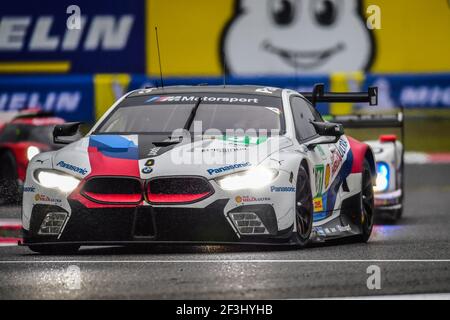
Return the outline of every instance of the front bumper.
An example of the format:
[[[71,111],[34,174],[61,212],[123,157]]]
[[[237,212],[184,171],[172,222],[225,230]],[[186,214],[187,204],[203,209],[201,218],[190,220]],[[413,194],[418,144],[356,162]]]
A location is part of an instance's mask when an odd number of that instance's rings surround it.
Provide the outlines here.
[[[292,228],[278,232],[277,220],[273,207],[267,204],[251,205],[244,205],[229,211],[227,217],[223,211],[229,199],[220,199],[203,208],[144,206],[87,208],[77,201],[73,200],[69,201],[72,213],[58,235],[43,235],[38,232],[48,212],[61,212],[63,208],[53,205],[34,205],[29,230],[24,230],[24,245],[36,244],[75,243],[82,245],[96,245],[153,243],[256,243],[285,242],[290,239]],[[268,232],[260,235],[243,235],[239,233],[229,217],[230,213],[246,212],[247,211],[255,212],[264,224]]]
[[[391,192],[377,193],[376,192],[374,196],[375,208],[378,210],[394,210],[401,209],[402,207],[402,191],[403,190],[399,189]]]

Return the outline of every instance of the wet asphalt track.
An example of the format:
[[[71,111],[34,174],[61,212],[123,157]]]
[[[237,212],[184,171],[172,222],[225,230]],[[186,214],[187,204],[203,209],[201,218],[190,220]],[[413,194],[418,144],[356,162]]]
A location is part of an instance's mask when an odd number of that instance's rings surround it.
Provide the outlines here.
[[[267,247],[156,247],[151,249],[133,248],[84,248],[76,256],[42,256],[34,254],[22,247],[0,247],[0,298],[6,299],[15,298],[49,299],[60,298],[138,298],[218,299],[263,298],[313,298],[428,293],[450,293],[450,165],[412,165],[407,167],[406,197],[406,211],[402,221],[394,225],[378,224],[369,244],[347,244],[319,246],[303,250]],[[367,275],[366,270],[369,265],[378,265],[381,269],[381,290],[369,290],[366,285]],[[0,217],[18,217],[20,209],[13,207],[1,207]],[[80,275],[77,279],[77,267]]]

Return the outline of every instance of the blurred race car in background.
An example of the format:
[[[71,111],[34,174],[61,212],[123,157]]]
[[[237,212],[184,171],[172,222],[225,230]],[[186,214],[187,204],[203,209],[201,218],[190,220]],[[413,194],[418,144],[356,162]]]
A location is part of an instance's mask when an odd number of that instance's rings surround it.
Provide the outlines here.
[[[381,134],[377,140],[363,141],[371,147],[375,157],[377,176],[374,191],[376,213],[378,217],[387,220],[395,221],[401,218],[403,210],[403,189],[404,181],[403,177],[404,167],[404,125],[403,111],[396,114],[368,114],[362,115],[332,116],[329,120],[342,124],[347,128],[363,129],[378,128],[400,128],[400,140],[396,134]]]
[[[0,191],[0,201],[8,203],[20,201],[23,183],[25,176],[27,166],[30,159],[41,152],[53,150],[60,148],[60,146],[53,143],[53,132],[54,126],[65,122],[62,118],[56,117],[50,113],[42,111],[38,109],[28,109],[26,110],[0,113]]]

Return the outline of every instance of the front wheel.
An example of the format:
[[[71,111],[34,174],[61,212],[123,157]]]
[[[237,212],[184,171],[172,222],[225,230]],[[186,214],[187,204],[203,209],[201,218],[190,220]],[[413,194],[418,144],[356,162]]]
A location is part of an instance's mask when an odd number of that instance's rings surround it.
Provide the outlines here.
[[[372,178],[369,164],[365,159],[364,161],[362,174],[361,195],[361,213],[360,217],[361,221],[361,233],[358,237],[357,240],[364,243],[368,241],[372,232],[374,223],[374,194],[373,189]]]
[[[313,224],[313,207],[311,187],[310,182],[309,175],[305,168],[300,167],[297,177],[296,190],[296,201],[295,205],[296,209],[296,215],[297,243],[302,247],[306,246],[309,242]]]

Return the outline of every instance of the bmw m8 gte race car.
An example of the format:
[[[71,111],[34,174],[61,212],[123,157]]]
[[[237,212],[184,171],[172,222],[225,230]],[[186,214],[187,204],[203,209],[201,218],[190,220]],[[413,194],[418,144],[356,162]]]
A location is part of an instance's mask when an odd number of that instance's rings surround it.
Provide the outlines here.
[[[293,90],[251,86],[186,86],[140,89],[126,94],[109,109],[84,138],[71,142],[79,123],[71,123],[55,126],[54,142],[71,143],[59,150],[37,154],[28,166],[23,198],[23,221],[24,243],[33,251],[45,253],[73,252],[83,245],[125,245],[143,243],[272,243],[295,244],[302,247],[312,240],[322,241],[346,237],[362,242],[367,242],[372,232],[374,203],[373,190],[376,174],[374,156],[369,146],[345,135],[341,124],[325,122],[314,107],[317,102],[345,101],[377,103],[376,87],[365,93],[326,93],[319,84],[312,93],[301,94]]]

